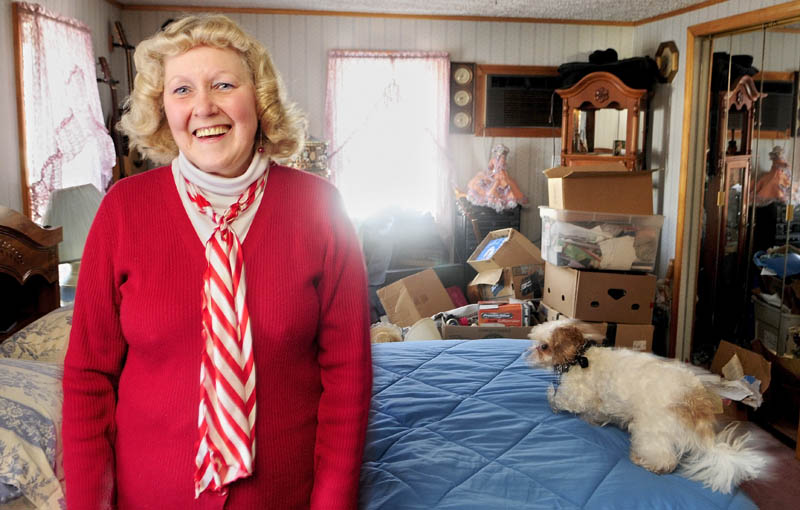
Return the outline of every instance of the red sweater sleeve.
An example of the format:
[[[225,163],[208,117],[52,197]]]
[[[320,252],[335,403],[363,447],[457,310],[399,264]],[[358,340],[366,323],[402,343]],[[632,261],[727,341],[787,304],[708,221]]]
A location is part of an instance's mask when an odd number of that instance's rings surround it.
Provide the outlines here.
[[[362,253],[352,225],[343,210],[337,193],[329,212],[330,225],[322,275],[318,288],[320,307],[320,317],[318,337],[319,350],[318,355],[323,389],[319,405],[317,435],[315,449],[315,475],[310,509],[355,509],[357,505],[358,486],[371,393],[372,375],[366,276]]]
[[[67,507],[73,510],[91,510],[112,508],[115,500],[113,435],[117,384],[127,346],[121,334],[118,310],[119,301],[118,280],[114,267],[119,227],[111,204],[115,199],[114,189],[104,200],[96,216],[85,245],[78,282],[71,334],[64,366],[63,385],[64,392],[62,433],[64,452],[63,462],[65,475]]]

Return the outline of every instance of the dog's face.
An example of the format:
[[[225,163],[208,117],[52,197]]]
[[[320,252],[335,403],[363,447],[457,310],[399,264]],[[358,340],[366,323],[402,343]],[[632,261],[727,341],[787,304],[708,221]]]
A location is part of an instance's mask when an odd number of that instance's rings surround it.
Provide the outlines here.
[[[550,367],[570,362],[576,357],[585,340],[584,335],[577,325],[577,321],[569,320],[561,320],[547,322],[534,327],[528,337],[534,342],[529,356],[528,361],[536,365]]]

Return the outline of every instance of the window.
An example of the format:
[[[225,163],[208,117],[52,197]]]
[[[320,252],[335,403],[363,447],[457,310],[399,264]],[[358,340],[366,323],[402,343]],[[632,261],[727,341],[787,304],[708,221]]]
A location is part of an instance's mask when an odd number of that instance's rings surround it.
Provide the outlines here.
[[[52,192],[56,189],[90,183],[103,192],[110,182],[115,156],[113,143],[104,125],[98,90],[90,30],[83,23],[51,13],[39,5],[13,2],[17,51],[17,87],[21,94],[20,131],[24,152],[21,156],[23,171],[23,211],[37,223],[41,222]]]
[[[449,198],[450,191],[447,153],[449,62],[447,54],[442,52],[378,52],[333,50],[329,53],[326,104],[326,125],[330,148],[329,161],[333,179],[343,196],[348,213],[356,220],[364,219],[386,208],[393,207],[431,213],[440,225],[450,226]]]

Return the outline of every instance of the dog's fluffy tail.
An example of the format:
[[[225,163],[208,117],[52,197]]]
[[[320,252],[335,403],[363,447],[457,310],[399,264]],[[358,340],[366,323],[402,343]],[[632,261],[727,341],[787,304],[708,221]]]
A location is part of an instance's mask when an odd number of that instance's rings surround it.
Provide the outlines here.
[[[769,464],[769,457],[759,451],[751,445],[752,441],[749,432],[738,436],[734,434],[738,423],[733,422],[718,433],[710,445],[698,445],[694,448],[682,459],[680,470],[684,476],[698,481],[713,490],[728,493],[741,482],[759,477]]]

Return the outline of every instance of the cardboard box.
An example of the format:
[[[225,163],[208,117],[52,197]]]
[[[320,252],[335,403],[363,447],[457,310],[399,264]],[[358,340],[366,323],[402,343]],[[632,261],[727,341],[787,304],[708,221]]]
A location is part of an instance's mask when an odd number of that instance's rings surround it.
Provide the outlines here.
[[[508,326],[527,326],[531,324],[532,305],[522,303],[492,302],[478,302],[478,325],[493,324]]]
[[[580,166],[558,167],[545,170],[544,174],[548,179],[548,198],[550,208],[642,215],[653,215],[653,192],[652,175],[654,171],[629,171],[622,163]]]
[[[736,354],[740,361],[745,375],[752,375],[761,381],[760,388],[762,394],[765,393],[770,384],[771,378],[771,363],[761,355],[755,352],[741,347],[723,340],[721,340],[711,364],[711,372],[722,375],[722,369],[735,354]]]
[[[771,382],[771,363],[759,354],[722,340],[712,361],[711,371],[722,376],[722,369],[735,354],[738,358],[742,366],[744,374],[753,376],[760,380],[760,390],[763,396]],[[749,407],[738,402],[724,401],[722,414],[736,420],[747,420]]]
[[[645,352],[652,352],[654,329],[653,324],[628,324],[601,322],[584,322],[580,324],[585,334],[591,334],[605,340],[605,345],[630,349]],[[543,321],[550,321],[569,317],[540,303],[539,318]]]
[[[634,274],[578,270],[567,267],[554,266],[548,263],[545,267],[545,282],[542,301],[545,305],[572,318],[593,322],[611,322],[631,324],[651,324],[653,311],[656,285],[656,277],[651,274]]]
[[[452,300],[433,269],[428,269],[404,278],[377,290],[377,294],[391,323],[403,327],[411,326],[421,318],[428,317],[454,308]]]
[[[653,324],[633,324],[611,323],[589,323],[587,322],[582,324],[588,331],[606,339],[607,345],[639,351],[646,352],[652,352],[652,348],[654,329]]]
[[[442,338],[446,340],[449,339],[483,339],[500,338],[527,339],[533,326],[523,327],[493,326],[458,326],[446,324],[442,326]]]
[[[544,262],[541,256],[540,250],[523,235],[513,228],[507,228],[490,232],[476,248],[467,261],[478,273],[489,270],[494,270],[523,265],[542,265]]]
[[[531,264],[499,269],[494,269],[481,272],[468,284],[468,295],[477,296],[478,300],[492,300],[512,297],[519,299],[532,299],[540,296],[544,269],[544,264]]]

